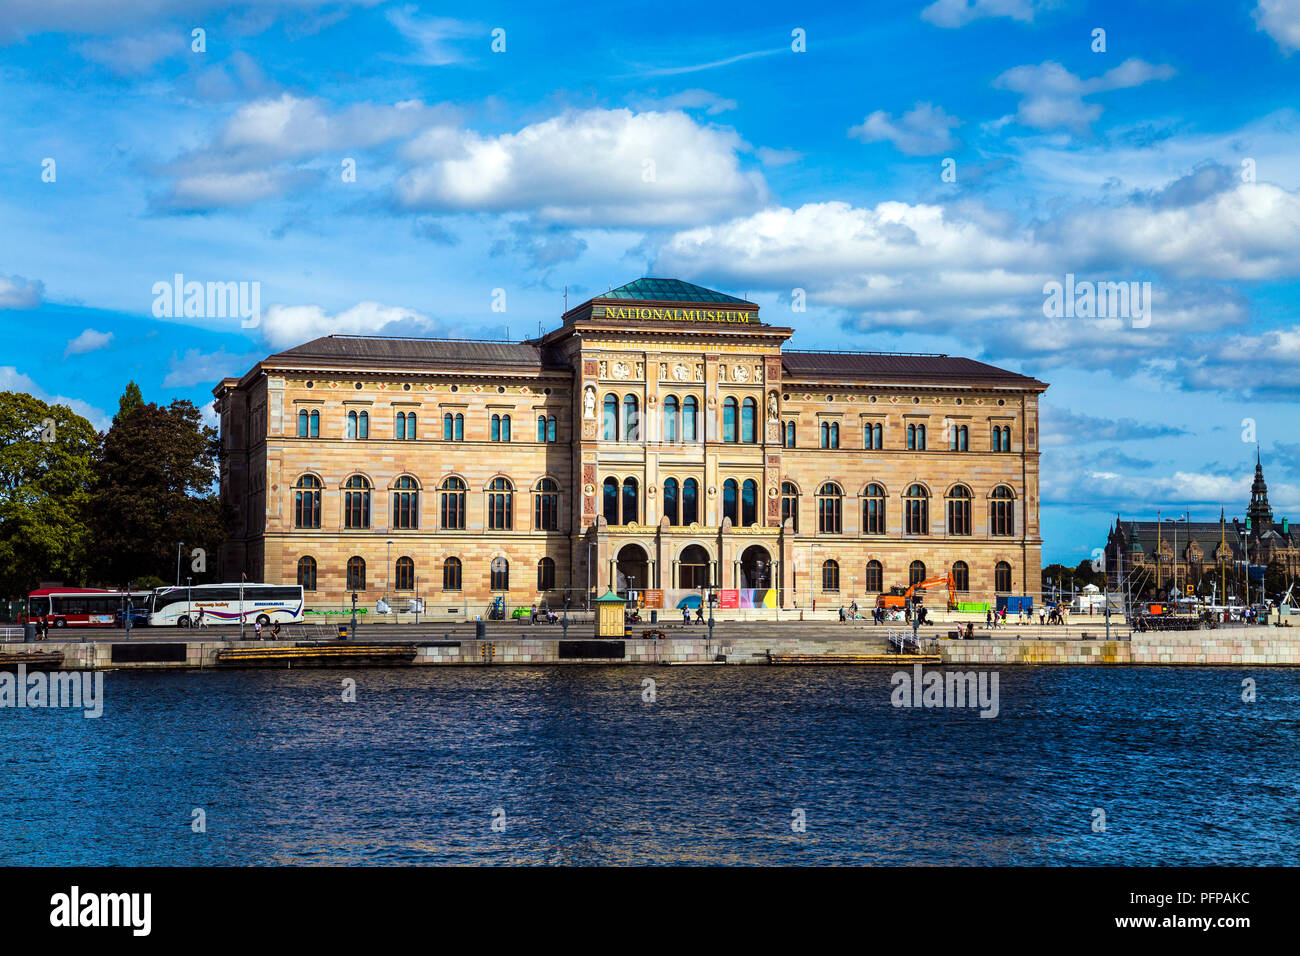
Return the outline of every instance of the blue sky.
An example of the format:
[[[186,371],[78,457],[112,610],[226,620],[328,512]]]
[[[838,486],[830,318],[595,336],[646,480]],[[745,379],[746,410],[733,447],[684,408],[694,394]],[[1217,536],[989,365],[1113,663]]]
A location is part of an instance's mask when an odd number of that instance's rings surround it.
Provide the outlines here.
[[[794,326],[796,347],[939,351],[972,356],[1051,382],[1042,419],[1045,559],[1078,562],[1100,544],[1113,515],[1148,516],[1158,507],[1206,518],[1243,511],[1258,441],[1276,510],[1300,518],[1300,298],[1300,0],[1092,3],[1057,0],[940,0],[936,3],[791,5],[402,3],[379,0],[267,0],[253,5],[204,0],[7,0],[0,14],[0,320],[13,347],[0,360],[0,386],[65,401],[103,427],[129,377],[153,400],[210,402],[212,385],[271,352],[331,331],[521,338],[558,323],[566,285],[570,304],[641,275],[674,275],[758,301],[767,320]],[[179,272],[192,282],[259,282],[260,320],[155,317],[153,287]],[[1066,279],[1152,284],[1150,320],[1045,316],[1044,283]],[[505,290],[505,312],[492,311],[495,290]],[[796,288],[806,296],[806,311],[791,310]]]

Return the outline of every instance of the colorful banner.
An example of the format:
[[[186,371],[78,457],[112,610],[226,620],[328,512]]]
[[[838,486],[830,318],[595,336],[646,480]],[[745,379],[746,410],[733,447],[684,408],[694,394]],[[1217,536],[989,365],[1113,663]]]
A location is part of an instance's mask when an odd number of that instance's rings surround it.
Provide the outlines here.
[[[719,596],[718,608],[723,610],[730,609],[737,609],[739,606],[739,597],[740,591],[733,589],[722,589],[718,592]]]
[[[773,589],[742,589],[737,592],[739,600],[738,609],[761,609],[766,608],[773,609],[777,608],[777,591]]]

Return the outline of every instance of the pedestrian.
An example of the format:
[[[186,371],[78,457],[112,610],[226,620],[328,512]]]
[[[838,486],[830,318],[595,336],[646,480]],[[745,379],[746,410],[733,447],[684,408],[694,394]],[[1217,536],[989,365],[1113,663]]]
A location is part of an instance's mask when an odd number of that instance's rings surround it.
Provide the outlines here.
[[[702,603],[696,607],[696,621],[700,623],[704,623],[703,605]]]
[[[682,609],[683,619],[683,623],[688,624],[690,623],[690,611],[689,607],[683,606]]]
[[[838,618],[840,623],[844,623],[846,619],[846,615],[844,606],[840,605],[838,612]]]
[[[1039,614],[1040,622],[1040,626],[1043,626],[1045,622],[1045,609],[1040,606]]]
[[[992,627],[993,623],[993,613],[991,608],[986,611],[986,626]]]
[[[532,604],[530,612],[530,625],[536,625],[537,621],[538,613],[536,604]]]
[[[205,619],[205,612],[203,608],[198,609],[197,623],[197,627],[201,628],[206,626]]]

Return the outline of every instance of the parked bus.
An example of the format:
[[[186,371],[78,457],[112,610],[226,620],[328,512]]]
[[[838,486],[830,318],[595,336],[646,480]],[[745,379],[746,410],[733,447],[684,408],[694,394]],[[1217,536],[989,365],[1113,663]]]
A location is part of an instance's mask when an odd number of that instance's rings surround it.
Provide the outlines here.
[[[124,611],[128,601],[132,609],[147,608],[152,598],[152,591],[128,592],[102,589],[57,587],[37,589],[29,594],[27,608],[27,620],[37,621],[43,616],[52,627],[121,626]],[[138,614],[133,617],[133,622],[139,620]]]
[[[154,591],[149,623],[153,626],[174,626],[183,627],[248,623],[299,623],[303,621],[304,598],[302,585],[287,586],[247,583],[237,584],[213,584],[159,588]]]

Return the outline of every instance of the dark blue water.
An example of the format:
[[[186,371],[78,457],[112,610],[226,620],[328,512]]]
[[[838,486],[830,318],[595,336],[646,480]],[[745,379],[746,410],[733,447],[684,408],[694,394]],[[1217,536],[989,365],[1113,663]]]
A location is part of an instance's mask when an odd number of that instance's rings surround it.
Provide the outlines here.
[[[67,711],[0,710],[0,864],[512,864],[1300,864],[1300,672],[1280,669],[1006,668],[1000,672],[1000,715],[983,720],[972,710],[901,710],[890,705],[890,670],[883,668],[501,668],[105,675],[106,715],[95,721]],[[341,702],[342,678],[357,680],[357,703]],[[1256,703],[1240,700],[1245,675],[1259,683]],[[657,703],[642,702],[642,680],[657,681]],[[191,832],[193,809],[206,811],[207,833]],[[1094,807],[1106,812],[1106,832],[1092,832]],[[806,833],[791,830],[794,809],[806,812]],[[505,831],[491,829],[495,808],[504,810]]]

